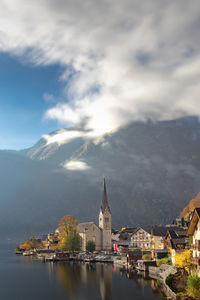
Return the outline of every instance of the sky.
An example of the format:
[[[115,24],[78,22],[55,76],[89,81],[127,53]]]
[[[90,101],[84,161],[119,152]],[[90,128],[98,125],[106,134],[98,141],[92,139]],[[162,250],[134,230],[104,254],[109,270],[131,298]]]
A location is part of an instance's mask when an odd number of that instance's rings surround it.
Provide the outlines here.
[[[92,138],[117,129],[135,120],[168,120],[184,116],[200,115],[199,93],[200,89],[200,37],[199,33],[200,23],[200,6],[198,0],[168,0],[164,1],[156,0],[141,1],[137,0],[35,0],[1,0],[0,5],[0,149],[20,149],[32,146],[42,136],[59,128],[74,126],[82,130],[74,130],[74,138],[78,135]]]

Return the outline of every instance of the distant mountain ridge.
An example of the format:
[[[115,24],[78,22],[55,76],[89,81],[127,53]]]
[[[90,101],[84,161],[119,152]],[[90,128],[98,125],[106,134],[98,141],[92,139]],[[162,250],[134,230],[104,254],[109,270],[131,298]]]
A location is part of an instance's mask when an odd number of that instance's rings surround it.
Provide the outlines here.
[[[161,122],[134,122],[114,132],[101,137],[89,140],[83,135],[76,128],[59,130],[44,137],[31,148],[16,152],[0,151],[0,161],[1,165],[0,174],[1,205],[0,216],[0,232],[22,232],[25,236],[39,232],[47,232],[56,228],[60,218],[65,214],[70,213],[81,221],[97,221],[98,212],[101,200],[102,176],[106,176],[108,192],[108,198],[111,209],[113,227],[121,227],[125,225],[135,226],[140,225],[164,224],[173,220],[193,197],[200,191],[200,124],[197,118],[185,118],[176,120]]]

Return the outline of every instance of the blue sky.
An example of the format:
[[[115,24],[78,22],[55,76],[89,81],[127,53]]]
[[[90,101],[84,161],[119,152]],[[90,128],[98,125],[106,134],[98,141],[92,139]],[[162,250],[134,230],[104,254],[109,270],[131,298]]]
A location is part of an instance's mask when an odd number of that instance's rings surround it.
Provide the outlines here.
[[[32,146],[42,135],[50,132],[60,127],[57,121],[50,120],[46,120],[43,118],[45,110],[52,106],[52,102],[45,101],[44,96],[46,94],[52,94],[56,96],[60,96],[62,89],[62,83],[59,79],[62,69],[59,65],[45,66],[35,66],[32,64],[23,63],[20,59],[5,53],[0,53],[0,149],[20,149]]]
[[[81,129],[73,134],[92,138],[113,131],[135,120],[145,121],[151,118],[153,121],[168,120],[185,116],[200,115],[199,97],[200,93],[200,39],[199,35],[200,17],[200,6],[198,1],[192,0],[161,1],[157,0],[142,1],[136,0],[104,0],[100,1],[94,0],[44,0],[36,1],[14,0],[2,0],[0,4],[0,148],[18,149],[31,146],[43,135],[62,127],[74,126]],[[84,128],[80,128],[80,124],[84,124]]]

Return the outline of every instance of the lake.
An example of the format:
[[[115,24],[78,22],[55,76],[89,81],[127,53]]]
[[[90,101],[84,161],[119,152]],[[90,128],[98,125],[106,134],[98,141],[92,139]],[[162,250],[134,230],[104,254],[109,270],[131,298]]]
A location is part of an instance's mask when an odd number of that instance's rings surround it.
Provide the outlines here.
[[[144,278],[136,273],[128,273],[113,265],[97,263],[98,264],[72,263],[45,263],[34,260],[29,257],[16,256],[11,249],[3,249],[1,246],[0,253],[0,289],[1,299],[8,300],[62,300],[66,299],[71,300],[108,300],[112,299],[115,300],[121,299],[126,300],[140,300],[165,299],[158,289],[156,280]]]

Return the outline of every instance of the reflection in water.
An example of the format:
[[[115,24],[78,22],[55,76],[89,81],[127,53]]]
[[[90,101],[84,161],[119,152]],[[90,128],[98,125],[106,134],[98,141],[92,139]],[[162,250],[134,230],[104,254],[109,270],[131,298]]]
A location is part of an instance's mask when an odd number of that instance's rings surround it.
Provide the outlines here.
[[[100,300],[108,300],[112,299],[112,278],[113,266],[108,264],[109,265],[103,264],[95,264],[73,263],[62,263],[57,265],[53,264],[50,264],[49,272],[52,273],[52,266],[56,266],[56,270],[63,290],[67,296],[71,296],[76,295],[77,291],[81,288],[81,285],[92,287],[96,287],[100,292]]]
[[[160,292],[160,282],[157,280],[153,279],[148,276],[146,272],[131,271],[127,271],[126,274],[127,278],[134,280],[138,287],[144,289],[145,287],[150,285],[151,287],[153,292],[157,294],[158,293]]]
[[[79,287],[80,286],[78,286],[81,281],[80,279],[81,275],[81,265],[79,264],[58,264],[57,266],[57,270],[60,281],[64,291],[68,294],[71,295],[76,294],[76,292]]]
[[[59,279],[63,291],[67,299],[78,299],[78,295],[85,294],[87,290],[91,291],[95,291],[95,299],[108,300],[116,299],[116,278],[123,277],[119,282],[120,286],[124,284],[124,279],[128,278],[130,283],[133,282],[133,285],[129,285],[129,292],[137,291],[138,295],[135,295],[135,299],[154,299],[154,294],[156,299],[162,299],[163,297],[159,296],[160,292],[159,283],[155,280],[148,278],[145,273],[142,273],[126,271],[115,266],[108,264],[104,264],[98,263],[94,264],[80,263],[66,262],[68,263],[48,264],[49,277],[57,276],[55,277]],[[125,291],[124,299],[129,299],[130,294],[128,295]],[[92,295],[90,294],[91,299],[93,299]],[[80,299],[88,299],[80,297]]]
[[[1,299],[12,300],[26,300],[28,294],[28,300],[42,299],[55,300],[125,300],[164,300],[163,296],[157,292],[159,289],[156,281],[146,278],[144,272],[140,275],[135,272],[127,272],[109,264],[89,264],[68,262],[56,263],[43,263],[31,257],[16,256],[11,252],[2,251],[0,257],[0,281]]]
[[[100,285],[101,299],[104,300],[108,300],[112,299],[112,272],[113,270],[111,265],[101,265],[99,266],[101,269],[100,281]]]
[[[56,265],[56,270],[63,289],[66,295],[70,296],[75,295],[82,285],[99,288],[100,292],[101,300],[108,300],[112,299],[112,278],[113,266],[104,264],[95,264],[73,263],[63,263]],[[50,273],[53,271],[49,269]]]

